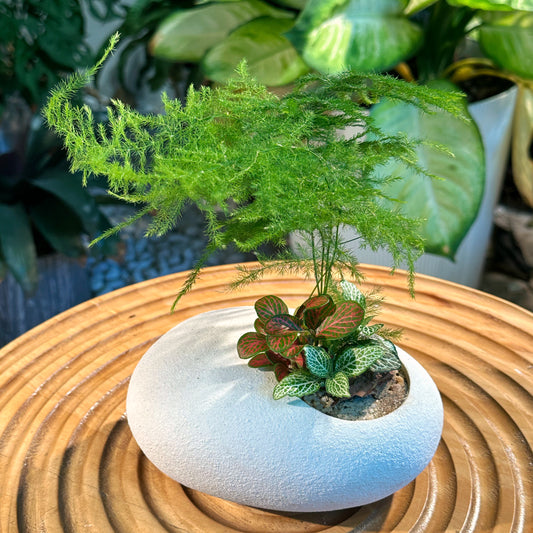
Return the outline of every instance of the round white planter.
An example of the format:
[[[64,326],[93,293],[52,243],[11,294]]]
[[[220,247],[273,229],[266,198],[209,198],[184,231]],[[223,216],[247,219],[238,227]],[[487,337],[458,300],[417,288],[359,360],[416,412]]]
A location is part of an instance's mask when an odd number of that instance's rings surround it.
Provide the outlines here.
[[[132,375],[127,397],[127,416],[133,435],[146,456],[163,472],[188,487],[246,505],[282,511],[325,511],[363,505],[386,497],[407,484],[425,468],[434,454],[440,439],[443,420],[443,407],[438,390],[426,371],[403,350],[398,351],[409,377],[410,391],[406,400],[398,409],[383,417],[367,421],[347,421],[325,415],[296,398],[272,399],[272,390],[276,382],[273,373],[251,369],[236,354],[236,342],[242,334],[253,329],[255,313],[252,307],[238,307],[208,312],[187,320],[171,330],[155,343],[143,357]]]

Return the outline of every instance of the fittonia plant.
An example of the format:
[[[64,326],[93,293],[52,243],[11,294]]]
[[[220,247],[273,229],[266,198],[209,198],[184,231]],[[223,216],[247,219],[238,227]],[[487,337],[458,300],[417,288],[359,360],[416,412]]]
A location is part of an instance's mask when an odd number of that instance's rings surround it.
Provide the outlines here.
[[[462,96],[454,92],[442,92],[385,76],[348,72],[332,75],[311,74],[303,78],[283,97],[276,96],[249,76],[243,63],[227,85],[213,88],[190,89],[185,104],[163,97],[165,112],[160,115],[143,115],[116,100],[109,111],[109,127],[95,126],[90,108],[72,105],[71,96],[89,82],[105,57],[91,71],[71,77],[54,91],[45,112],[48,122],[63,138],[74,170],[107,176],[111,193],[139,207],[138,214],[118,226],[115,231],[148,213],[154,216],[147,235],[161,235],[173,227],[185,204],[195,204],[207,218],[208,246],[179,293],[176,301],[191,288],[210,254],[233,243],[240,251],[256,252],[259,263],[243,267],[235,285],[254,281],[269,270],[302,272],[316,282],[309,299],[291,316],[277,298],[271,297],[258,301],[259,319],[254,333],[244,337],[238,345],[241,356],[251,356],[251,365],[271,364],[282,379],[274,394],[292,394],[322,386],[339,396],[346,396],[348,380],[364,368],[395,360],[391,345],[374,337],[377,327],[368,325],[369,316],[360,293],[350,285],[340,283],[344,278],[359,279],[358,263],[340,237],[341,225],[354,226],[363,244],[373,249],[384,247],[390,252],[394,268],[405,261],[412,275],[414,262],[424,247],[418,232],[418,221],[406,217],[385,203],[384,185],[402,178],[386,164],[394,159],[420,174],[420,180],[432,179],[417,160],[413,142],[403,135],[383,134],[367,111],[368,106],[385,99],[413,104],[423,113],[441,109],[460,117],[464,110]],[[299,233],[306,244],[296,251],[286,247],[286,236],[292,233]],[[258,250],[269,241],[282,249],[277,257],[262,257]],[[347,138],[338,132],[351,127],[355,133]],[[117,41],[114,37],[106,56]]]
[[[320,295],[309,298],[291,315],[286,304],[277,296],[266,296],[256,301],[255,308],[258,316],[254,325],[255,331],[244,334],[238,341],[238,351],[240,358],[249,359],[248,365],[253,368],[261,368],[273,370],[279,382],[273,393],[275,400],[287,395],[302,397],[323,389],[332,397],[351,398],[350,380],[368,371],[377,374],[389,373],[400,369],[401,364],[393,343],[376,334],[383,328],[383,324],[368,325],[373,316],[367,313],[366,297],[354,284],[342,280],[339,285],[340,293],[336,295],[337,303],[328,295]]]

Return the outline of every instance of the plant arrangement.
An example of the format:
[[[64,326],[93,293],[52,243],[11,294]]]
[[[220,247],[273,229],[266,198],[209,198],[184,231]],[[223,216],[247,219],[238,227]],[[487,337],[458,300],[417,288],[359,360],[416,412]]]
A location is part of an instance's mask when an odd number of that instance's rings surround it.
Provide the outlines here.
[[[476,88],[475,95],[481,96],[479,88],[496,86],[497,90],[509,86],[498,82],[503,78],[519,85],[519,91],[513,137],[513,173],[518,190],[530,205],[533,201],[533,182],[528,146],[532,126],[530,82],[533,72],[528,58],[533,57],[531,29],[533,3],[510,0],[393,0],[370,3],[364,0],[328,1],[285,0],[273,2],[254,0],[203,3],[183,1],[165,2],[141,0],[131,8],[121,31],[134,37],[133,42],[146,44],[151,58],[161,73],[173,65],[180,85],[185,77],[198,83],[203,77],[219,83],[226,83],[243,57],[247,59],[251,74],[267,86],[286,85],[311,69],[325,73],[338,72],[348,68],[368,72],[392,71],[405,79],[453,90],[458,82],[464,91]],[[385,194],[406,200],[401,207],[408,217],[428,219],[421,229],[427,251],[453,260],[460,245],[476,218],[483,195],[485,177],[483,145],[474,124],[467,125],[441,114],[421,117],[410,104],[395,102],[374,109],[383,130],[412,132],[421,131],[420,136],[446,146],[457,157],[436,157],[430,147],[419,145],[416,150],[420,161],[424,161],[431,173],[445,178],[421,185],[418,174],[402,169],[405,179],[388,186]],[[467,38],[478,45],[468,49],[465,45]],[[476,79],[483,80],[482,85],[472,85]],[[149,17],[157,11],[159,17]]]
[[[250,366],[272,366],[280,381],[274,396],[300,395],[322,387],[338,397],[349,397],[349,380],[368,369],[385,373],[399,366],[392,344],[375,336],[381,326],[369,324],[375,307],[345,278],[360,279],[357,260],[347,249],[339,234],[342,224],[355,225],[367,247],[389,249],[396,264],[404,259],[411,267],[411,289],[414,280],[412,266],[424,245],[417,232],[419,221],[402,216],[399,208],[390,209],[382,192],[384,183],[401,179],[400,175],[375,171],[394,158],[420,173],[422,179],[432,179],[417,161],[413,143],[403,135],[384,135],[366,111],[367,107],[385,98],[411,103],[424,112],[433,112],[437,108],[461,117],[463,107],[461,94],[435,91],[386,76],[346,72],[334,75],[313,74],[302,79],[291,92],[280,98],[253,79],[241,63],[234,79],[219,88],[190,89],[185,104],[164,97],[165,115],[142,115],[116,100],[109,114],[109,129],[95,125],[91,110],[71,103],[74,93],[89,81],[105,57],[90,71],[75,75],[55,89],[45,110],[48,123],[64,138],[73,171],[107,176],[111,194],[140,207],[138,213],[101,237],[109,235],[149,212],[154,216],[147,234],[160,235],[172,227],[185,203],[194,203],[206,216],[209,241],[204,254],[181,289],[174,305],[193,285],[209,255],[233,242],[241,251],[255,251],[260,263],[242,267],[233,287],[254,281],[270,270],[303,272],[316,282],[310,297],[291,316],[282,300],[270,295],[257,302],[256,332],[245,335],[238,343],[240,357],[251,357]],[[286,234],[299,231],[307,243],[296,253],[285,247]],[[268,241],[283,248],[277,257],[263,257],[257,249]],[[339,136],[338,129],[355,125],[361,129],[361,134],[348,139]],[[116,35],[107,52],[116,44]]]

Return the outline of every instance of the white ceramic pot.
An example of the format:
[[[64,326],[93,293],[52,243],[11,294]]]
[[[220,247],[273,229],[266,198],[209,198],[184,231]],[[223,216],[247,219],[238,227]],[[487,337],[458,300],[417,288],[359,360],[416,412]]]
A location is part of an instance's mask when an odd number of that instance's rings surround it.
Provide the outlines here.
[[[469,105],[469,110],[480,131],[485,149],[486,177],[483,197],[477,217],[460,245],[454,261],[444,257],[432,254],[425,254],[416,262],[415,271],[422,274],[426,274],[472,287],[478,287],[480,282],[489,245],[492,228],[493,213],[500,194],[509,152],[513,113],[516,99],[516,87],[512,88],[498,95]],[[358,247],[357,241],[353,241],[352,249],[361,263],[389,266],[393,263],[390,254],[383,250],[375,251]],[[344,240],[350,240],[357,236],[351,228],[345,228],[343,234]],[[291,236],[292,241],[297,242],[297,237]]]
[[[251,369],[237,356],[236,342],[242,334],[253,329],[255,313],[252,307],[238,307],[208,312],[186,320],[159,339],[145,354],[132,375],[127,397],[127,416],[133,435],[146,456],[162,471],[185,486],[219,497],[251,506],[284,511],[325,511],[358,506],[382,499],[409,483],[425,468],[434,454],[440,439],[443,421],[442,402],[436,386],[422,366],[401,349],[399,354],[408,374],[410,389],[407,399],[397,410],[376,420],[350,421],[334,418],[316,410],[297,398],[272,399],[272,390],[276,382],[273,373]]]

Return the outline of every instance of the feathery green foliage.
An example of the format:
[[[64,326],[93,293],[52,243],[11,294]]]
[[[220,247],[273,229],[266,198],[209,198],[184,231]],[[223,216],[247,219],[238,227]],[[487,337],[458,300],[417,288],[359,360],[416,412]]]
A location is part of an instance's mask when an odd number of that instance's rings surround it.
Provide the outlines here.
[[[209,254],[234,242],[241,251],[256,251],[265,241],[282,245],[290,232],[298,232],[305,236],[308,246],[303,247],[304,256],[285,251],[279,262],[264,258],[258,271],[244,271],[237,284],[251,280],[270,268],[300,269],[315,276],[317,294],[326,294],[335,276],[343,277],[345,269],[357,274],[357,260],[346,249],[339,237],[339,226],[350,225],[356,228],[362,240],[371,248],[385,247],[391,252],[395,267],[404,259],[411,269],[423,246],[417,232],[417,222],[381,205],[383,183],[401,176],[378,176],[373,170],[394,158],[417,170],[423,179],[429,179],[416,161],[412,142],[401,136],[389,136],[382,133],[367,114],[365,107],[386,98],[414,104],[424,113],[439,108],[457,115],[461,112],[460,95],[440,92],[384,76],[349,72],[333,75],[312,74],[302,78],[291,92],[280,98],[255,81],[241,63],[234,78],[225,87],[189,89],[186,105],[163,96],[165,114],[144,116],[116,100],[109,112],[109,129],[95,128],[89,108],[72,105],[71,97],[89,81],[116,43],[116,35],[102,60],[86,73],[73,76],[54,90],[45,112],[48,122],[64,139],[73,169],[107,176],[111,193],[154,214],[147,234],[160,235],[171,229],[185,203],[195,203],[207,218],[209,242],[206,251],[178,296],[184,294],[192,285]],[[355,127],[359,133],[344,139],[338,132],[345,127]]]

